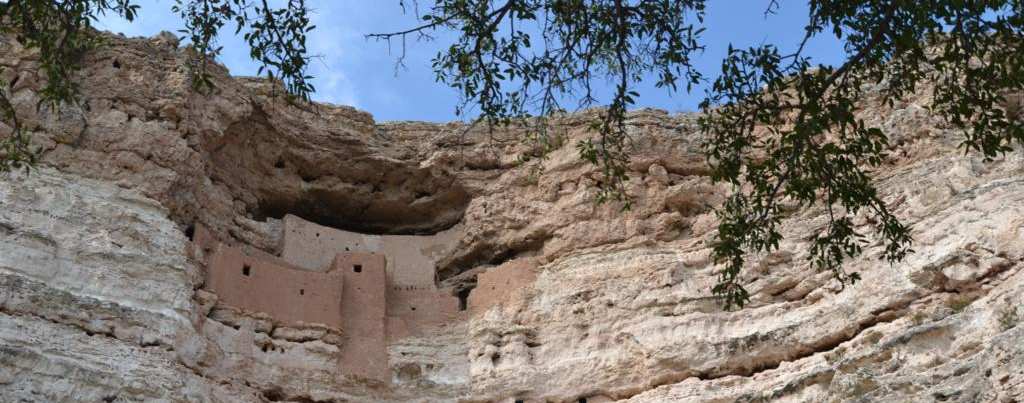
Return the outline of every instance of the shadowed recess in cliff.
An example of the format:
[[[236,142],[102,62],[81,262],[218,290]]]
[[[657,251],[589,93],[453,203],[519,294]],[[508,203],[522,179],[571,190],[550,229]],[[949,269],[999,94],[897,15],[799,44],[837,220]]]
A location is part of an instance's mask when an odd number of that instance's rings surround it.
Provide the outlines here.
[[[381,151],[357,130],[339,131],[320,137],[287,135],[273,126],[262,112],[256,111],[250,118],[231,124],[219,141],[207,148],[211,158],[210,174],[216,184],[224,186],[236,198],[236,207],[256,220],[281,219],[287,214],[293,214],[313,222],[340,229],[372,234],[432,234],[451,227],[460,221],[471,197],[454,176],[445,171],[420,168],[416,163],[380,155]]]
[[[378,192],[362,192],[357,189],[313,189],[296,194],[286,195],[271,193],[262,198],[250,212],[254,219],[263,221],[269,218],[281,219],[289,213],[329,227],[368,234],[378,234],[429,235],[448,229],[460,221],[468,200],[468,195],[460,190],[443,195],[440,201],[434,201],[428,204],[409,203]]]
[[[465,248],[455,248],[451,254],[440,261],[437,266],[437,278],[442,281],[455,279],[457,283],[466,279],[458,279],[460,275],[474,268],[482,266],[498,266],[515,259],[525,257],[536,256],[543,248],[545,244],[552,236],[545,232],[536,232],[528,236],[509,244],[497,244],[489,242],[481,242],[475,243]],[[470,285],[470,289],[476,285]]]

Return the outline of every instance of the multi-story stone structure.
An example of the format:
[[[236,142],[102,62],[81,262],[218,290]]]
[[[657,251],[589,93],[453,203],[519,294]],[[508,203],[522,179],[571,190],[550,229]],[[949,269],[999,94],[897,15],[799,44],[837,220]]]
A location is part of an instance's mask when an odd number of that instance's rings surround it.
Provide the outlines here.
[[[494,275],[481,276],[480,283],[486,290],[474,295],[457,296],[437,288],[435,281],[435,255],[454,240],[454,232],[444,232],[431,236],[385,236],[360,234],[318,225],[290,215],[285,217],[282,252],[280,257],[254,249],[245,250],[216,240],[201,225],[194,228],[193,249],[201,251],[207,266],[205,288],[218,295],[219,303],[246,311],[266,313],[282,324],[317,323],[341,330],[344,340],[341,346],[339,368],[342,373],[386,383],[390,381],[387,346],[389,341],[425,334],[435,329],[465,318],[472,304],[474,312],[479,312],[509,296],[511,290],[534,280],[532,265],[521,261],[499,267]]]

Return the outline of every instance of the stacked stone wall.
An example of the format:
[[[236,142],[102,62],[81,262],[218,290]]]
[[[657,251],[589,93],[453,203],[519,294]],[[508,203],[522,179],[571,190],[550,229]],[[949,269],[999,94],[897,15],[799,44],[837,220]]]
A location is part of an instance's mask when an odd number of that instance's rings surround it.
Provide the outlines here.
[[[284,323],[300,322],[311,323],[320,323],[335,327],[341,327],[344,279],[339,273],[331,272],[323,273],[306,271],[260,257],[249,256],[237,248],[219,243],[210,259],[207,272],[206,287],[218,295],[219,300],[224,304],[249,310],[263,312]]]
[[[432,329],[448,324],[466,314],[460,310],[459,298],[437,287],[434,279],[437,257],[454,242],[457,229],[426,236],[398,235],[370,235],[341,230],[316,224],[293,215],[287,215],[284,220],[284,245],[281,253],[285,260],[311,270],[322,270],[324,262],[336,255],[353,251],[363,251],[381,254],[387,257],[388,262],[386,276],[386,308],[388,339],[395,340],[424,334]]]

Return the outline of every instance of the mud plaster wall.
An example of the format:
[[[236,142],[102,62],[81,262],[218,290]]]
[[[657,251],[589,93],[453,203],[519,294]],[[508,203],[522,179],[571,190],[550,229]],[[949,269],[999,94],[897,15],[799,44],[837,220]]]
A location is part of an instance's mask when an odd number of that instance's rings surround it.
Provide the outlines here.
[[[351,251],[373,252],[387,256],[387,320],[388,339],[395,340],[423,333],[460,317],[458,298],[445,291],[437,289],[435,282],[435,271],[436,261],[444,250],[454,243],[459,232],[459,226],[434,235],[422,236],[398,235],[369,235],[340,230],[315,224],[293,215],[286,215],[284,219],[284,244],[282,248],[282,258],[290,263],[312,270],[324,270],[336,254]]]
[[[199,223],[195,223],[193,228],[190,230],[192,242],[187,244],[187,255],[201,264],[208,265],[209,261],[219,244],[224,244],[237,249],[246,255],[265,260],[278,265],[289,267],[296,269],[303,269],[289,263],[275,255],[243,243],[230,242],[216,237],[207,227]]]
[[[481,313],[496,305],[513,298],[533,284],[536,279],[536,262],[532,257],[512,260],[482,273],[477,276],[477,287],[473,289],[468,298],[468,304],[471,314]]]
[[[434,285],[435,275],[434,267],[443,252],[456,242],[461,227],[457,226],[433,235],[372,235],[340,230],[316,224],[293,215],[285,215],[284,220],[284,243],[281,254],[282,258],[298,266],[313,270],[323,271],[329,266],[337,253],[348,251],[358,251],[375,252],[385,255],[388,260],[388,280],[395,285],[424,286]]]
[[[341,348],[339,365],[343,373],[381,381],[386,383],[391,379],[387,356],[386,313],[386,259],[380,254],[351,252],[337,255],[331,266],[330,273],[341,275],[344,279],[341,302],[341,327],[345,336],[345,340]]]
[[[399,340],[407,337],[425,334],[432,329],[462,318],[466,312],[460,311],[458,298],[452,296],[447,292],[433,287],[389,286],[388,293],[387,331],[389,340]]]
[[[240,248],[221,243],[199,225],[195,230],[189,253],[207,262],[206,288],[218,295],[219,303],[246,310],[266,313],[281,323],[319,323],[341,329],[345,338],[339,353],[339,368],[342,373],[385,383],[391,381],[387,353],[386,282],[386,258],[378,254],[363,252],[345,252],[338,254],[326,272],[317,272],[299,268],[266,253],[249,254]]]
[[[343,306],[345,299],[343,292],[343,276],[335,272],[312,272],[290,267],[263,258],[250,256],[238,249],[224,244],[219,244],[209,259],[207,270],[206,287],[218,295],[220,301],[227,305],[266,313],[278,320],[287,323],[297,322],[320,323],[335,327],[343,327]]]

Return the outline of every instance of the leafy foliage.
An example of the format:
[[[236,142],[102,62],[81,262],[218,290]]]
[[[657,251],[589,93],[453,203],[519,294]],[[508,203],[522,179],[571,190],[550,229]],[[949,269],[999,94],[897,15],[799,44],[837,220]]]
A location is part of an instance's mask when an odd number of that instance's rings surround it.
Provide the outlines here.
[[[866,88],[872,87],[889,106],[915,92],[922,83],[932,83],[933,108],[952,125],[964,128],[964,149],[980,151],[987,160],[1010,150],[1010,143],[1024,141],[1024,126],[1007,117],[1005,108],[994,108],[1010,90],[1024,89],[1024,50],[1021,31],[1024,26],[1021,1],[812,1],[804,42],[819,34],[830,34],[843,41],[850,57],[839,67],[812,65],[800,47],[792,54],[782,55],[775,46],[765,45],[748,49],[731,49],[702,106],[708,111],[701,119],[702,130],[709,135],[705,148],[713,167],[713,179],[733,184],[734,193],[719,211],[720,224],[713,255],[725,265],[713,292],[724,299],[727,307],[741,306],[750,299],[739,278],[747,253],[777,249],[781,238],[777,228],[784,214],[779,205],[786,202],[805,208],[821,203],[827,211],[829,224],[814,237],[811,249],[812,265],[819,270],[830,270],[841,284],[856,282],[860,276],[842,270],[845,258],[859,255],[870,237],[853,224],[853,218],[862,211],[886,246],[881,258],[893,264],[910,252],[911,230],[896,219],[879,196],[869,174],[880,166],[891,147],[883,130],[868,126],[856,113]]]
[[[89,30],[97,15],[107,12],[114,12],[130,21],[135,17],[138,7],[127,0],[95,0],[90,1],[10,1],[0,4],[0,33],[14,36],[23,46],[39,49],[39,63],[46,76],[46,82],[40,93],[40,107],[46,106],[55,108],[62,103],[73,102],[78,94],[78,87],[71,76],[79,69],[85,53],[99,44],[99,39]],[[0,173],[21,169],[29,170],[38,159],[38,150],[30,149],[30,135],[24,131],[11,100],[7,84],[0,92],[0,115],[6,125],[4,137],[0,141]]]
[[[598,186],[598,201],[613,200],[628,202],[622,185],[628,179],[626,173],[628,132],[625,124],[627,108],[634,104],[638,95],[631,87],[651,73],[658,77],[657,86],[676,90],[681,84],[688,89],[700,81],[700,74],[691,67],[691,57],[703,48],[696,41],[702,30],[694,25],[703,19],[704,2],[700,0],[615,1],[551,0],[509,0],[499,3],[488,1],[439,0],[421,18],[424,24],[404,31],[368,35],[383,40],[401,39],[404,48],[407,36],[416,35],[418,39],[430,39],[435,30],[450,30],[460,33],[459,39],[436,55],[433,62],[438,81],[448,84],[460,93],[462,100],[455,111],[464,115],[469,107],[477,107],[481,117],[491,124],[523,121],[536,116],[547,116],[564,111],[563,103],[575,101],[577,108],[596,105],[593,80],[613,79],[615,83],[614,93],[601,119],[593,124],[598,138],[576,144],[581,158],[600,166],[605,179]],[[544,119],[531,131],[534,139],[548,140]]]
[[[811,0],[804,39],[793,53],[784,53],[774,43],[742,49],[730,47],[719,74],[706,92],[700,124],[714,181],[731,184],[734,192],[718,210],[720,221],[713,254],[721,266],[714,292],[728,308],[743,306],[751,300],[741,276],[749,254],[776,250],[783,237],[778,228],[788,209],[819,206],[827,212],[828,222],[811,240],[811,266],[829,272],[843,285],[857,281],[860,275],[844,271],[844,260],[861,254],[867,242],[881,241],[885,246],[881,258],[892,264],[912,252],[910,229],[899,221],[879,195],[872,178],[892,148],[887,133],[866,123],[857,113],[869,89],[891,106],[930,84],[933,111],[964,131],[963,149],[990,160],[1011,150],[1014,142],[1024,142],[1024,31],[1024,3],[1018,0]],[[598,166],[604,178],[598,185],[598,201],[617,200],[629,207],[625,191],[630,137],[626,112],[637,100],[636,84],[653,75],[659,88],[688,92],[705,80],[691,62],[701,51],[705,0],[435,0],[415,28],[368,36],[385,41],[432,38],[440,30],[460,34],[432,60],[437,80],[457,89],[462,98],[455,111],[461,115],[476,113],[489,125],[534,122],[526,137],[548,151],[563,141],[548,134],[546,118],[569,109],[605,104],[600,117],[593,122],[594,137],[575,144],[581,158]],[[305,0],[280,0],[275,8],[265,0],[175,0],[173,8],[185,22],[181,32],[191,45],[189,67],[196,90],[215,89],[208,63],[222,51],[215,39],[225,26],[233,23],[250,47],[250,56],[260,64],[260,73],[283,84],[289,99],[307,101],[314,89],[306,72],[310,58],[304,41],[311,27]],[[0,3],[0,29],[28,48],[39,49],[40,64],[47,77],[39,107],[76,102],[79,92],[73,77],[85,53],[102,42],[90,26],[99,15],[115,13],[131,21],[139,10],[130,0],[16,0]],[[0,91],[0,114],[7,126],[0,145],[0,173],[33,165],[38,157],[19,121],[8,90]],[[840,66],[815,65],[803,52],[804,44],[820,34],[838,38],[849,58]],[[614,89],[607,103],[598,100],[593,80],[611,80]],[[765,1],[769,15],[781,6],[776,0]]]
[[[173,9],[181,15],[185,23],[182,33],[190,38],[192,59],[189,65],[195,89],[213,89],[213,82],[207,68],[209,61],[221,51],[215,40],[220,29],[228,22],[236,22],[236,33],[246,30],[244,37],[250,46],[252,58],[261,64],[260,72],[269,78],[283,81],[288,97],[307,100],[314,89],[305,73],[309,59],[305,45],[306,33],[312,30],[304,0],[288,0],[283,8],[270,7],[266,0],[176,0]],[[57,108],[64,104],[78,102],[79,91],[75,76],[87,51],[102,45],[102,37],[91,27],[99,16],[112,13],[133,22],[140,8],[130,0],[14,0],[0,3],[0,33],[13,36],[24,47],[38,50],[41,70],[47,75],[37,107]],[[29,170],[38,160],[38,150],[31,149],[30,134],[23,128],[10,97],[10,83],[3,83],[4,90],[0,90],[0,115],[7,127],[0,140],[0,174],[22,168]]]
[[[181,31],[191,43],[192,58],[189,66],[194,87],[200,89],[213,89],[214,84],[207,69],[209,62],[217,57],[223,48],[216,44],[217,35],[226,24],[233,21],[236,27],[235,35],[247,29],[243,36],[250,48],[250,57],[260,63],[259,74],[271,80],[281,80],[290,99],[296,98],[303,101],[309,101],[309,95],[316,90],[309,80],[313,78],[305,73],[310,60],[306,46],[306,34],[315,28],[310,22],[305,0],[287,0],[284,7],[274,8],[265,0],[176,0],[172,10],[180,15],[186,26]]]
[[[1018,0],[990,1],[938,0],[810,0],[805,36],[795,52],[785,55],[772,43],[743,50],[730,47],[720,74],[713,82],[702,105],[701,131],[707,136],[703,146],[712,166],[712,180],[732,184],[733,193],[718,211],[720,222],[713,256],[722,266],[713,293],[723,299],[726,308],[742,306],[751,299],[740,278],[748,254],[776,250],[782,238],[778,228],[785,214],[783,204],[807,209],[818,204],[826,209],[829,223],[814,236],[810,250],[812,267],[831,272],[842,285],[858,281],[859,274],[844,271],[844,260],[859,255],[874,233],[885,245],[881,258],[893,264],[912,252],[910,230],[893,215],[873,184],[871,171],[880,167],[891,147],[886,133],[857,116],[867,88],[874,86],[890,106],[934,80],[934,109],[951,124],[965,129],[964,149],[980,151],[987,160],[1009,150],[1011,143],[1024,140],[1021,122],[1010,117],[1011,107],[998,108],[1008,91],[1024,90],[1024,50],[1022,46],[1022,2]],[[432,39],[431,31],[445,29],[461,33],[460,38],[433,60],[438,79],[462,93],[461,113],[470,105],[479,107],[482,118],[501,123],[535,114],[546,116],[561,110],[560,103],[565,97],[577,99],[580,107],[595,104],[590,80],[601,78],[615,82],[615,91],[601,119],[593,125],[599,137],[576,144],[581,158],[600,167],[605,179],[599,186],[598,200],[624,199],[625,165],[628,160],[626,110],[638,96],[633,87],[647,75],[657,76],[657,86],[676,90],[679,82],[689,91],[703,79],[691,66],[691,57],[703,48],[699,40],[705,9],[703,1],[547,0],[440,0],[422,18],[425,24],[405,31],[370,36],[387,40],[419,34],[418,39]],[[843,43],[849,59],[840,66],[815,65],[803,53],[804,44],[818,35],[832,35]],[[854,223],[858,214],[867,218],[871,234]],[[773,13],[781,4],[769,0],[767,13]]]

